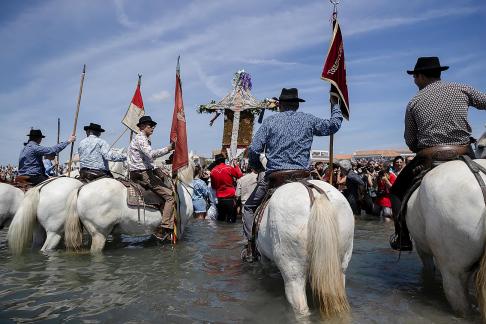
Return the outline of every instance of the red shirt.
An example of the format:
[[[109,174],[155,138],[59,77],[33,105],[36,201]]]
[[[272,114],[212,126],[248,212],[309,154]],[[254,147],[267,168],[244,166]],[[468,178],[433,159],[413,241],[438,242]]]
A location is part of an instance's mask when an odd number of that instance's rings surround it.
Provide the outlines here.
[[[386,184],[383,180],[379,179],[378,184],[377,182],[378,191],[384,192],[384,194],[378,197],[376,201],[376,204],[380,206],[385,207],[391,208],[392,207],[390,197],[389,198],[390,189],[386,188]],[[393,185],[397,177],[393,172],[389,172],[389,180],[392,185]]]
[[[236,196],[236,189],[234,184],[235,180],[243,176],[239,166],[234,167],[221,163],[212,169],[210,174],[211,180],[211,184],[212,188],[216,191],[216,198],[230,198]]]

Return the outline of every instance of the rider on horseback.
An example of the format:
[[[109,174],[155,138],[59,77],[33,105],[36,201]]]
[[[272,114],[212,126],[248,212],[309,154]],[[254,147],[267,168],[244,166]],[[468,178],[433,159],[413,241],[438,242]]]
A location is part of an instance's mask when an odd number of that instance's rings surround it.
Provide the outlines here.
[[[152,191],[165,200],[165,204],[162,211],[162,221],[154,236],[158,239],[162,241],[169,239],[173,231],[174,221],[174,206],[175,202],[171,188],[167,187],[164,183],[164,176],[160,169],[155,169],[154,160],[169,153],[174,147],[173,143],[166,147],[161,149],[152,149],[149,138],[152,134],[157,123],[152,120],[150,116],[142,116],[137,125],[141,132],[135,136],[131,142],[128,151],[128,163],[130,174],[130,178],[141,185],[145,188]]]
[[[109,144],[104,140],[100,138],[101,133],[105,131],[99,124],[91,123],[83,128],[88,136],[80,142],[78,148],[80,167],[80,175],[79,179],[86,182],[95,180],[102,177],[109,177],[113,178],[113,176],[109,170],[108,161],[126,161],[126,155],[110,150]]]
[[[413,71],[406,71],[413,76],[419,91],[409,103],[406,110],[404,135],[406,143],[412,152],[416,153],[415,158],[401,171],[392,187],[390,196],[395,222],[395,234],[389,239],[392,249],[406,251],[412,250],[412,244],[406,224],[404,215],[401,215],[401,205],[410,188],[418,181],[437,163],[456,159],[463,155],[468,155],[474,159],[474,154],[470,144],[471,128],[467,120],[469,105],[481,109],[486,109],[486,94],[478,91],[469,86],[441,81],[441,71],[447,70],[449,66],[441,66],[438,57],[419,57]]]
[[[310,152],[314,136],[326,136],[336,133],[340,128],[343,117],[336,97],[332,94],[330,98],[332,106],[331,119],[322,119],[309,114],[297,111],[300,102],[306,102],[298,97],[298,90],[294,88],[288,89],[283,88],[279,98],[278,97],[280,113],[265,119],[261,126],[255,135],[249,148],[249,164],[254,170],[263,171],[264,169],[260,161],[260,153],[265,152],[267,162],[265,175],[260,177],[256,187],[244,205],[243,214],[244,231],[248,241],[247,250],[243,254],[243,258],[249,261],[253,260],[251,245],[252,245],[252,227],[254,219],[254,213],[266,195],[269,188],[271,174],[288,178],[310,178],[309,166]]]
[[[29,141],[23,145],[24,147],[20,154],[18,173],[19,176],[25,176],[30,184],[36,185],[48,179],[48,177],[45,173],[45,168],[43,164],[43,156],[48,155],[55,155],[61,151],[71,143],[75,141],[76,137],[72,135],[65,141],[51,147],[45,147],[40,145],[41,141],[45,137],[40,130],[35,129],[31,129],[28,135]]]

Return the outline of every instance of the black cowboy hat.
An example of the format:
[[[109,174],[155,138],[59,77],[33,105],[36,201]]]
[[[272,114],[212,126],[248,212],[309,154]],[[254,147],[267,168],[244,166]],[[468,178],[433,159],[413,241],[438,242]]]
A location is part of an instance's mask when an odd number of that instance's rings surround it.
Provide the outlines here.
[[[145,124],[150,124],[152,126],[158,125],[157,124],[156,122],[152,120],[150,116],[142,116],[139,120],[137,127],[140,127],[140,125]]]
[[[292,88],[286,89],[288,88],[283,88],[282,90],[279,98],[274,97],[273,99],[282,102],[305,102],[305,100],[298,97],[298,89],[296,88]]]
[[[42,134],[41,130],[37,129],[31,129],[29,134],[26,136],[29,136],[31,138],[44,138],[46,137]]]
[[[440,62],[438,57],[419,57],[415,66],[414,70],[407,70],[407,73],[411,75],[412,74],[420,73],[421,72],[434,70],[437,71],[443,71],[447,70],[450,66],[442,66],[441,67]]]
[[[87,126],[84,126],[84,130],[86,131],[88,130],[92,130],[98,132],[105,132],[105,130],[101,128],[101,126],[99,124],[91,123]]]

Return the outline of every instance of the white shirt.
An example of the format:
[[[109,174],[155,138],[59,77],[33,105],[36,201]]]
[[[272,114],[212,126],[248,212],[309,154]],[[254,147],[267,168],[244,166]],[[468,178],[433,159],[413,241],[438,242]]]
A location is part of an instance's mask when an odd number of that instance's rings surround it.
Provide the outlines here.
[[[152,149],[150,141],[144,133],[141,132],[135,136],[130,143],[127,155],[128,155],[128,165],[130,171],[137,171],[154,169],[155,167],[154,160],[159,157],[165,155],[171,151],[171,145],[161,149]]]

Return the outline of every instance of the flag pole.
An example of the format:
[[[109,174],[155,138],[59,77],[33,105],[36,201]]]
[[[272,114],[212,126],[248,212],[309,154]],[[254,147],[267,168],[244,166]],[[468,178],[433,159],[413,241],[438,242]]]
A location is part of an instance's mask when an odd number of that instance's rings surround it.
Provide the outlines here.
[[[86,66],[84,63],[83,68],[83,70],[81,76],[80,86],[79,91],[77,103],[77,109],[76,109],[74,125],[72,135],[74,136],[76,135],[76,131],[78,118],[80,107],[82,93],[85,75]],[[72,160],[74,147],[74,143],[75,142],[71,143],[70,157],[68,165],[68,176],[69,178],[71,172]]]
[[[334,147],[333,149],[334,143],[334,134],[330,134],[329,147],[329,165],[330,171],[329,182],[332,186],[333,184],[334,170],[333,165],[334,159],[333,155]],[[333,16],[332,14],[333,24],[334,24],[337,18],[337,5],[339,4],[340,0],[330,0],[330,1],[333,6]],[[332,101],[331,103],[331,111],[332,109]],[[339,98],[338,100],[338,105],[339,103]]]
[[[334,171],[333,164],[334,161],[333,156],[333,150],[334,134],[332,134],[330,135],[329,148],[329,165],[330,171],[329,182],[332,186],[333,182],[333,175]]]
[[[137,87],[140,87],[141,85],[141,81],[142,75],[140,74],[138,74],[138,80]],[[133,130],[130,129],[130,144],[133,138],[133,134],[134,134]]]
[[[58,118],[57,123],[57,144],[61,143],[60,142],[60,118]],[[56,173],[58,177],[59,175],[59,164],[60,162],[59,157],[60,153],[57,153],[56,158],[57,158]]]

